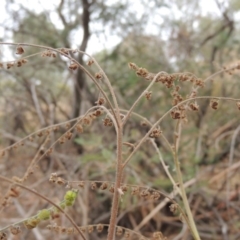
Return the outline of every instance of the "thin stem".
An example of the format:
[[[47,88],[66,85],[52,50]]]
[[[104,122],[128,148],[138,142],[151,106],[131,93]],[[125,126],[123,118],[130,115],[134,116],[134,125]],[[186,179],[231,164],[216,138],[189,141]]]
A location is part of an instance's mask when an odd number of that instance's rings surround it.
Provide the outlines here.
[[[108,233],[107,240],[113,240],[115,235],[115,228],[117,221],[118,210],[119,200],[119,194],[118,190],[121,186],[123,169],[122,164],[122,145],[123,131],[122,124],[121,124],[118,129],[117,134],[117,159],[116,168],[115,183],[113,197],[112,203],[111,214],[110,220]]]
[[[106,83],[108,87],[114,103],[114,105],[117,111],[117,116],[118,118],[117,120],[120,124],[120,113],[118,104],[115,93],[114,92],[113,88],[109,79],[106,74],[98,63],[95,59],[95,58],[86,53],[82,51],[78,50],[78,52],[84,54],[90,58],[93,59],[93,60],[96,65],[101,71],[103,74],[104,78],[106,81]]]
[[[183,201],[184,206],[186,211],[191,229],[193,235],[195,240],[200,240],[200,237],[194,220],[193,217],[188,201],[184,186],[184,185],[180,168],[180,164],[179,163],[177,150],[176,149],[174,156],[174,161],[176,169],[178,181],[179,181],[179,186],[181,190],[181,194]]]
[[[87,114],[95,109],[101,108],[102,109],[107,113],[113,122],[116,130],[117,131],[117,124],[115,120],[112,116],[109,110],[105,107],[101,105],[102,106],[94,106],[89,109],[88,110],[85,114],[76,118],[74,118],[70,120],[56,124],[45,127],[38,130],[28,135],[20,140],[9,146],[0,150],[1,152],[4,151],[11,149],[14,145],[15,146],[21,142],[25,141],[26,140],[40,132],[51,129],[51,128],[61,126],[71,122],[78,121],[67,131],[73,130],[77,123],[78,125],[79,121],[86,116],[87,116]],[[49,150],[49,148],[53,147],[54,144],[52,145],[45,151]],[[2,132],[4,131],[0,129],[0,132]],[[63,135],[58,138],[58,139],[61,138],[64,134]],[[58,140],[55,142],[56,143]]]
[[[145,93],[145,92],[149,90],[155,82],[159,75],[166,72],[162,72],[162,71],[158,73],[157,73],[152,81],[145,90],[141,94],[131,107],[128,112],[126,116],[123,121],[123,124],[125,124],[134,108],[139,101]],[[204,82],[206,82],[217,75],[218,75],[226,71],[226,70],[227,69],[222,69],[217,72],[213,74],[205,79],[204,78]],[[233,67],[229,67],[227,70],[232,70],[236,68],[236,66],[231,66]],[[196,77],[195,75],[189,72],[185,72],[183,73],[189,74],[195,77]],[[197,89],[200,87],[198,86],[195,88]]]
[[[154,78],[145,90],[144,90],[133,104],[127,113],[123,121],[123,126],[126,123],[132,112],[134,108],[143,96],[145,95],[146,91],[148,91],[156,81],[157,77],[163,72],[161,72],[157,74],[156,75]]]
[[[141,115],[135,112],[132,112],[131,114],[136,116],[137,117],[141,119],[145,122],[150,126],[152,127],[153,125],[148,119]],[[163,139],[166,144],[168,148],[171,152],[172,154],[173,152],[173,150],[171,145],[163,133],[161,133],[160,137]],[[121,112],[128,112],[128,111],[124,109],[120,109]],[[135,145],[134,146],[135,148]]]
[[[174,143],[176,151],[178,151],[179,147],[180,140],[181,134],[181,130],[182,124],[181,120],[177,120],[179,121],[177,122],[174,135],[175,135],[174,139]]]
[[[151,139],[151,142],[157,153],[160,161],[164,170],[171,182],[174,187],[178,192],[181,195],[182,194],[178,186],[172,176],[170,172],[169,173],[169,168],[165,163],[163,159],[162,155],[158,147],[157,146],[157,145],[153,139]]]
[[[200,239],[198,231],[196,227],[188,201],[186,194],[182,177],[182,175],[179,162],[178,159],[178,153],[179,145],[181,134],[181,120],[179,120],[176,122],[174,142],[174,146],[173,157],[176,170],[177,174],[177,176],[181,192],[181,198],[182,196],[184,206],[187,213],[188,218],[188,222],[190,226],[190,230],[191,230],[193,235],[196,240],[198,240]]]
[[[196,97],[189,99],[187,99],[179,103],[171,108],[160,118],[154,123],[150,129],[145,135],[139,142],[135,147],[134,149],[128,157],[123,164],[123,167],[125,167],[130,160],[131,158],[137,151],[150,134],[155,127],[160,124],[163,119],[172,111],[176,108],[190,101],[196,100],[199,99],[213,99],[234,101],[235,102],[240,101],[240,99],[236,99],[227,97],[223,97],[205,96],[199,96],[201,97]]]
[[[155,140],[151,140],[152,143],[154,147],[157,152],[161,163],[168,177],[172,183],[174,187],[182,198],[182,193],[181,188],[180,190],[176,183],[168,169],[168,165],[167,167],[162,157],[161,153],[159,149],[154,141]],[[182,213],[185,220],[189,228],[191,229],[191,225],[189,220],[184,212],[184,211],[179,205],[179,209],[181,213]]]
[[[98,88],[108,103],[110,107],[113,112],[113,114],[116,118],[117,122],[117,124],[120,124],[120,115],[119,113],[117,117],[115,111],[114,113],[114,108],[111,102],[102,88],[95,78],[91,75],[89,71],[85,68],[76,60],[67,54],[61,51],[61,49],[55,49],[53,48],[40,45],[25,43],[14,43],[4,42],[0,42],[0,45],[6,45],[19,46],[17,45],[26,46],[30,47],[29,46],[43,49],[52,51],[60,54],[64,56],[73,62],[77,64],[80,69],[82,70],[88,75]],[[112,87],[110,87],[109,89],[112,95]],[[105,72],[104,74],[103,72],[104,76],[106,76]],[[83,52],[81,52],[84,54],[87,54]],[[115,102],[115,100],[117,99],[113,98]],[[98,64],[97,66],[99,66]],[[109,87],[109,83],[108,86]],[[117,104],[116,106],[118,106]],[[101,68],[100,69],[101,71]]]
[[[84,240],[86,240],[86,239],[82,233],[73,219],[62,209],[56,204],[48,198],[40,194],[40,193],[33,190],[19,183],[15,182],[12,180],[0,175],[0,179],[3,181],[5,181],[14,184],[19,187],[24,189],[32,193],[48,202],[58,209],[59,211],[63,213],[72,224]]]
[[[15,224],[10,224],[0,229],[0,232],[2,232],[10,228],[14,225],[15,226],[21,224],[30,219],[33,219],[38,217],[38,214],[34,215],[33,215],[29,217],[22,219],[16,222],[13,223]],[[46,210],[53,211],[54,209],[54,207],[51,207]],[[57,205],[60,206],[60,204],[64,203],[64,200],[62,201]]]

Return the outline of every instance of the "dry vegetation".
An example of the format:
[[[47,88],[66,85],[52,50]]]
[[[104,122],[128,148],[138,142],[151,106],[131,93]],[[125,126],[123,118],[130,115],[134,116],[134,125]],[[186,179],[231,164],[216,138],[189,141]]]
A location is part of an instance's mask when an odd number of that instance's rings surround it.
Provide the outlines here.
[[[65,59],[71,72],[81,68],[98,90],[95,104],[79,117],[63,122],[46,121],[43,112],[44,106],[39,107],[36,96],[35,110],[39,119],[43,119],[46,126],[22,137],[2,131],[1,167],[0,214],[0,239],[139,239],[143,240],[186,239],[223,239],[224,231],[235,239],[239,239],[239,176],[234,175],[240,164],[233,162],[233,153],[239,128],[231,130],[233,134],[230,145],[229,157],[225,157],[224,161],[211,166],[199,166],[196,159],[192,158],[192,144],[196,137],[196,133],[190,130],[195,116],[201,112],[201,101],[208,101],[208,106],[212,111],[212,115],[219,113],[219,118],[228,113],[226,108],[231,108],[238,116],[240,108],[240,100],[230,96],[205,96],[200,94],[204,86],[221,74],[232,75],[240,69],[240,63],[234,63],[203,79],[189,72],[177,73],[168,73],[163,71],[152,73],[134,63],[128,63],[129,67],[139,78],[139,82],[145,81],[147,83],[131,106],[123,109],[118,102],[119,95],[114,88],[118,83],[108,79],[107,74],[99,65],[95,59],[88,55],[88,61],[82,66],[72,55],[86,54],[80,51],[63,48],[59,49],[29,44],[21,44],[1,43],[1,45],[16,46],[16,54],[21,56],[15,61],[1,63],[1,69],[11,71],[19,67],[24,68],[31,67],[31,61],[36,58],[53,59],[48,64],[55,64],[58,58]],[[207,144],[211,150],[234,122],[226,122],[211,135],[213,141]],[[151,113],[151,102],[157,99],[164,104],[166,111],[155,120],[155,112]],[[28,114],[25,121],[29,121],[29,128],[37,127],[36,120]],[[30,55],[25,55],[25,48],[33,47],[41,51]],[[162,98],[157,89],[162,89],[171,96],[171,100]],[[61,111],[67,111],[68,103],[61,105]],[[51,106],[47,106],[45,111],[51,115]],[[140,103],[143,109],[136,108]]]

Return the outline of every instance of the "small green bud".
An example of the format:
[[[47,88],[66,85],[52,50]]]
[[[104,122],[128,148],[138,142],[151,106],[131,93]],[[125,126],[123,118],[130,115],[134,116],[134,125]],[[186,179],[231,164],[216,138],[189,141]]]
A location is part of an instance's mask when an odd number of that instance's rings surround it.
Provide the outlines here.
[[[42,209],[44,210],[39,211],[37,217],[41,220],[48,220],[49,219],[51,214],[49,210],[45,209]]]
[[[64,197],[65,202],[66,206],[72,206],[74,203],[77,196],[77,192],[78,194],[77,190],[70,190],[68,191],[67,191]]]
[[[66,206],[65,202],[61,202],[59,205],[60,208],[64,210],[66,207]],[[57,210],[59,211],[58,208]]]
[[[65,201],[61,201],[63,202],[60,202],[59,206],[63,211],[66,207],[66,205]],[[58,208],[54,207],[53,209],[53,213],[57,213],[61,212]]]
[[[65,203],[67,207],[68,206],[69,208],[69,206],[73,206],[74,202],[75,201],[67,201],[66,199]]]

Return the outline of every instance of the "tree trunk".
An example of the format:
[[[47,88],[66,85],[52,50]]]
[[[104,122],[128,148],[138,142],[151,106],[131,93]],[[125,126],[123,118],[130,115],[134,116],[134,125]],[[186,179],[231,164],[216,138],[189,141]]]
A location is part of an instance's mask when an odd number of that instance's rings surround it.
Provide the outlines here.
[[[74,89],[74,101],[73,112],[72,117],[75,118],[79,116],[81,110],[82,98],[82,93],[85,86],[86,76],[84,72],[80,69],[78,69],[78,71],[76,75],[76,79]],[[90,35],[89,27],[90,17],[90,11],[89,9],[91,4],[86,0],[82,0],[83,10],[82,18],[83,28],[83,38],[81,43],[80,50],[85,52],[87,47],[88,42]],[[83,63],[83,55],[79,54],[78,62],[82,65]]]

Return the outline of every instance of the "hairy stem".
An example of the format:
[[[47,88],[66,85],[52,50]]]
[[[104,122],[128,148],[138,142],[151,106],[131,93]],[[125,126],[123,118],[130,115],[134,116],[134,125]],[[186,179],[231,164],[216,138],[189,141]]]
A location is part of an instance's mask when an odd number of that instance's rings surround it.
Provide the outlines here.
[[[109,226],[108,235],[107,240],[113,240],[115,235],[115,231],[117,219],[118,212],[119,198],[119,192],[118,190],[121,186],[123,169],[122,162],[122,146],[123,128],[121,122],[117,130],[117,159],[116,168],[115,183],[113,197],[112,204],[110,221]]]

